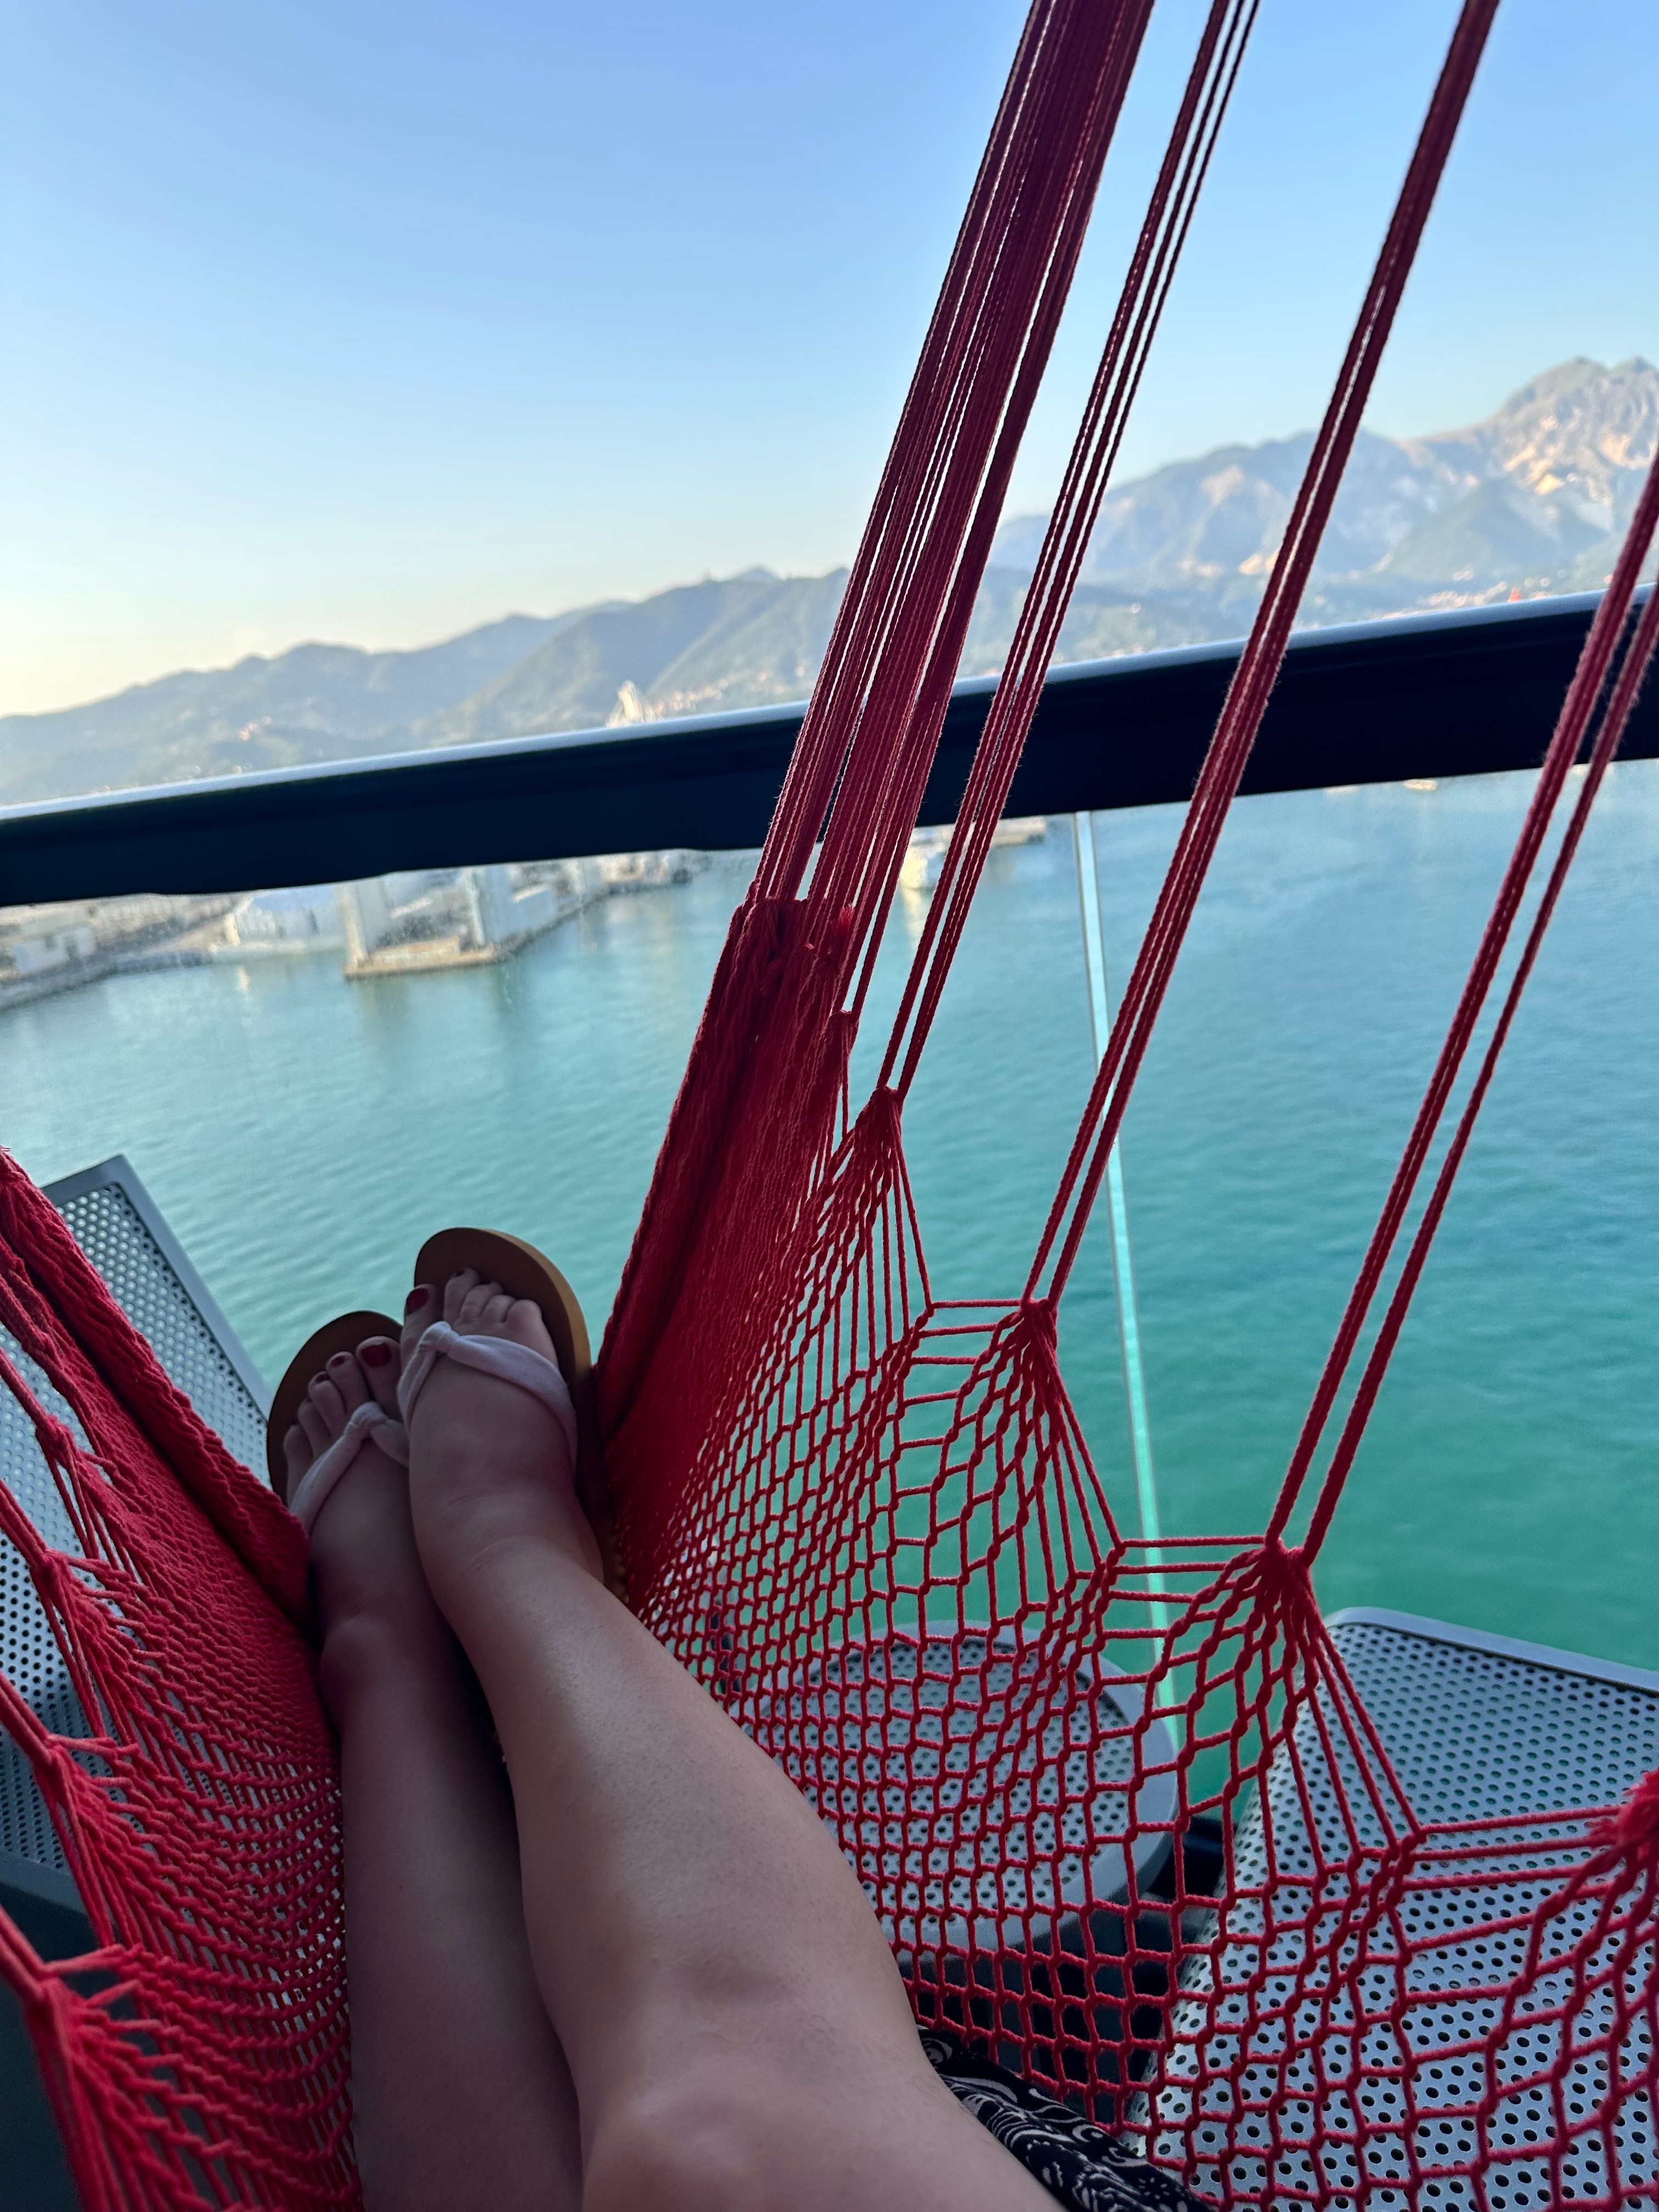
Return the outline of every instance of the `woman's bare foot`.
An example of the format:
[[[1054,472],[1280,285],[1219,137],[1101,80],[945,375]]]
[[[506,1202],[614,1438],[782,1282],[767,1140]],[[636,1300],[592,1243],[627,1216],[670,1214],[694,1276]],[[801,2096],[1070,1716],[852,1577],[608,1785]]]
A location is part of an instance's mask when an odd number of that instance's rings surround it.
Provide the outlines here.
[[[355,2150],[370,2212],[572,2212],[580,2203],[579,2124],[567,2068],[537,1991],[523,1925],[516,1834],[499,1755],[489,1741],[475,1683],[427,1583],[416,1544],[407,1470],[369,1440],[324,1502],[313,1528],[311,1555],[322,1632],[321,1686],[340,1738],[348,1980],[351,2022]],[[284,1443],[289,1492],[368,1398],[396,1418],[400,1347],[379,1337],[335,1359],[313,1384]]]
[[[411,1650],[449,1645],[448,1632],[424,1580],[408,1502],[408,1472],[370,1438],[320,1507],[310,1539],[313,1586],[323,1635],[321,1674],[324,1692],[337,1725],[345,1678],[390,1660],[401,1664]],[[403,1358],[398,1343],[381,1336],[367,1340],[353,1352],[340,1353],[314,1378],[283,1443],[289,1497],[313,1461],[341,1435],[352,1413],[371,1399],[394,1419],[398,1418],[396,1393]]]
[[[528,1390],[452,1359],[440,1358],[426,1381],[410,1417],[410,1497],[421,1551],[430,1571],[459,1548],[472,1558],[481,1547],[536,1538],[550,1541],[598,1579],[603,1574],[598,1543],[576,1496],[574,1471],[566,1436],[552,1413]],[[557,1365],[556,1350],[537,1304],[511,1298],[497,1284],[468,1270],[448,1279],[441,1294],[431,1285],[416,1285],[407,1302],[401,1352],[406,1363],[426,1328],[441,1318],[460,1335],[493,1337],[523,1345]]]

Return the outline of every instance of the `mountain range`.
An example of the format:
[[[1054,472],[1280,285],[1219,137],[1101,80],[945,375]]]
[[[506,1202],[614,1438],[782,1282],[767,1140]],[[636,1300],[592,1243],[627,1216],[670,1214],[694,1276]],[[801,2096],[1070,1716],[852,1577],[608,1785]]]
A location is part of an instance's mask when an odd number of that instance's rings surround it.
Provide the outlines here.
[[[787,579],[757,569],[662,592],[640,602],[606,601],[545,617],[514,614],[431,647],[391,653],[313,643],[217,671],[178,672],[81,707],[0,719],[0,805],[265,768],[769,703],[805,696],[825,647],[847,573]],[[1577,358],[1540,375],[1470,428],[1398,441],[1361,431],[1301,613],[1304,624],[1345,622],[1426,608],[1601,586],[1659,440],[1659,369],[1637,358],[1610,368]],[[1307,431],[1255,446],[1228,446],[1110,489],[1060,638],[1060,659],[1088,659],[1239,635],[1251,619],[1313,441]],[[1000,528],[963,659],[964,674],[994,672],[1004,658],[1048,518],[1033,514],[1007,518]]]

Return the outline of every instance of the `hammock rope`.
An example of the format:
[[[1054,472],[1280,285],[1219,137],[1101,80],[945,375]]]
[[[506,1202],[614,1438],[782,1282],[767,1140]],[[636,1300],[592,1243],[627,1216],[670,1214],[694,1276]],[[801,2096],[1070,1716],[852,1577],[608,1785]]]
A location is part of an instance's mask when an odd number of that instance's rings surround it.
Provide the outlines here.
[[[910,1088],[1046,678],[1116,457],[1255,19],[1260,0],[1216,0],[1209,14],[1079,427],[981,738],[878,1079],[903,1097]],[[862,1010],[879,944],[872,936],[851,1010],[855,1021]],[[902,1044],[903,1066],[893,1073]]]
[[[1291,1459],[1268,1534],[1282,1534],[1302,1485],[1490,990],[1569,773],[1577,758],[1625,636],[1629,638],[1595,737],[1583,782],[1475,1081],[1438,1174],[1330,1462],[1305,1544],[1310,1557],[1318,1547],[1348,1472],[1502,1051],[1593,807],[1653,659],[1659,632],[1659,592],[1652,593],[1632,623],[1638,576],[1659,529],[1659,465],[1644,484],[1607,588],[1596,613],[1477,954]]]
[[[1636,583],[1659,524],[1659,473],[1650,474],[1437,1060],[1262,1534],[1125,1536],[1071,1405],[1056,1353],[1056,1318],[1195,903],[1235,796],[1473,83],[1497,0],[1466,0],[1262,600],[1018,1298],[934,1296],[902,1148],[906,1103],[1058,638],[1258,13],[1257,0],[1212,0],[872,1091],[854,1112],[848,1069],[907,843],[932,766],[977,589],[1061,313],[1152,0],[1035,0],[750,890],[733,918],[606,1334],[599,1374],[609,1480],[630,1602],[811,1797],[858,1870],[898,1955],[919,2018],[965,2031],[1045,2087],[1139,2134],[1151,2154],[1219,2201],[1346,2205],[1535,2200],[1589,2206],[1654,2200],[1653,2166],[1620,2178],[1620,2130],[1651,2144],[1658,2008],[1659,1776],[1623,1804],[1436,1821],[1413,1803],[1321,1618],[1310,1576],[1559,893],[1659,641],[1659,600]],[[87,2212],[356,2203],[349,2126],[336,1756],[316,1692],[301,1538],[162,1374],[46,1200],[0,1155],[0,1383],[28,1412],[78,1547],[52,1547],[0,1488],[0,1533],[27,1565],[85,1717],[83,1735],[57,1732],[1,1686],[0,1721],[27,1753],[80,1887],[99,1948],[85,1961],[46,1964],[0,1919],[0,1974],[20,1995]],[[1291,1526],[1468,1063],[1570,773],[1588,743],[1582,785],[1314,1496],[1298,1545]],[[1218,1821],[1225,1844],[1219,1889],[1201,1880],[1189,1838],[1195,1817]],[[1437,2006],[1467,1998],[1485,2022],[1449,2046]],[[1161,1844],[1167,1876],[1154,1893],[1136,1847]]]
[[[1119,1007],[1106,1054],[1032,1266],[1027,1295],[1033,1295],[1053,1256],[1048,1296],[1057,1298],[1068,1278],[1181,945],[1278,676],[1294,620],[1355,439],[1496,10],[1497,0],[1466,0],[1386,236],[1247,643],[1231,684],[1163,888]]]
[[[1013,462],[1066,298],[1102,166],[1150,12],[1150,0],[1046,0],[1028,20],[748,898],[729,935],[607,1333],[603,1375],[617,1486],[631,1480],[623,1418],[647,1382],[662,1373],[661,1339],[683,1284],[682,1261],[703,1218],[721,1204],[719,1161],[744,1149],[734,1130],[801,1109],[830,1128],[840,1081],[816,1051],[781,1098],[767,1097],[767,1073],[790,1063],[790,1025],[803,993],[833,1004],[843,997],[860,942],[877,932],[914,822]],[[717,1371],[726,1358],[725,1339],[702,1348]],[[811,866],[811,890],[796,906]]]
[[[98,1947],[83,1959],[50,1964],[0,1915],[0,1972],[19,1997],[86,2212],[282,2203],[304,2208],[353,2205],[336,1757],[306,1634],[306,1541],[270,1491],[234,1462],[165,1374],[45,1196],[0,1152],[0,1323],[19,1353],[0,1360],[0,1383],[27,1412],[75,1534],[75,1552],[51,1548],[9,1490],[0,1485],[0,1536],[25,1563],[66,1666],[86,1733],[52,1730],[7,1683],[0,1690],[0,1724],[26,1753],[51,1814]]]

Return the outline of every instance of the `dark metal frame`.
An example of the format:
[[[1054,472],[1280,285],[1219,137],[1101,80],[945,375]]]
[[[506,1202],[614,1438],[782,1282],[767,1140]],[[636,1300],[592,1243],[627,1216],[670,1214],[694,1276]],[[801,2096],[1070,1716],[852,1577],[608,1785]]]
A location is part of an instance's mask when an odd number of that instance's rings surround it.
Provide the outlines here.
[[[5,1985],[0,1984],[0,2201],[20,2212],[78,2212],[81,2200],[70,2175],[58,2127],[40,2081],[36,2057],[20,2005]],[[0,1851],[0,1906],[45,1960],[65,1960],[84,1956],[94,1948],[93,1934],[70,1876]]]
[[[802,718],[799,704],[641,726],[541,736],[0,809],[0,904],[134,892],[222,892],[346,880],[409,869],[675,847],[734,850],[760,843]],[[1600,595],[1591,594],[1306,631],[1293,639],[1243,782],[1246,793],[1532,768],[1540,761]],[[1010,812],[1028,815],[1183,801],[1189,794],[1241,647],[1237,641],[1060,667],[1049,677],[1010,798]],[[920,819],[926,824],[952,819],[994,684],[974,678],[956,686]],[[1659,685],[1638,703],[1622,751],[1626,758],[1659,756]]]

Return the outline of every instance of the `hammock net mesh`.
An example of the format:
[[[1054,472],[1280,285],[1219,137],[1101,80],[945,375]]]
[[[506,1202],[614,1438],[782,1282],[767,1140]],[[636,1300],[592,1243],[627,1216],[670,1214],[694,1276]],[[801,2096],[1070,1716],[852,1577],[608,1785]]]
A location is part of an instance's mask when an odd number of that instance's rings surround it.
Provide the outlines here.
[[[1568,696],[1442,1048],[1265,1529],[1153,1542],[1125,1533],[1066,1395],[1056,1354],[1057,1312],[1170,975],[1237,788],[1468,95],[1496,0],[1467,0],[1263,597],[1020,1296],[975,1304],[933,1297],[902,1149],[905,1102],[1004,803],[1255,19],[1254,0],[1214,0],[1194,62],[878,1075],[855,1099],[848,1059],[1010,473],[1064,303],[1151,0],[1035,0],[753,884],[733,919],[610,1324],[598,1372],[612,1534],[630,1603],[833,1826],[893,1944],[920,2017],[965,2033],[1003,2063],[1127,2130],[1218,2203],[1628,2205],[1657,2199],[1655,1926],[1659,1777],[1621,1803],[1450,1822],[1424,1816],[1397,1776],[1322,1620],[1313,1569],[1516,1006],[1659,635],[1659,599],[1636,588],[1659,520],[1659,477],[1650,478]],[[21,1999],[88,2212],[221,2203],[349,2205],[350,2161],[335,1753],[314,1686],[302,1538],[161,1375],[52,1208],[0,1155],[0,1322],[22,1356],[0,1378],[29,1413],[76,1532],[76,1549],[52,1548],[0,1490],[0,1531],[26,1562],[69,1666],[88,1733],[55,1735],[14,1692],[0,1717],[30,1757],[100,1946],[86,1960],[45,1964],[0,1921],[0,1970]]]

